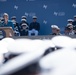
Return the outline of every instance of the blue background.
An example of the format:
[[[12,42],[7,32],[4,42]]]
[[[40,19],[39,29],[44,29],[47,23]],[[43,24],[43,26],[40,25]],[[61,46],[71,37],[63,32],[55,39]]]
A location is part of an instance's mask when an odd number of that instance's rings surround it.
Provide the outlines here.
[[[37,20],[40,24],[41,28],[40,29],[40,35],[47,35],[51,33],[51,25],[54,24],[58,25],[61,29],[61,32],[65,31],[64,30],[64,28],[67,24],[67,19],[69,18],[73,18],[74,15],[76,15],[76,0],[0,0],[0,16],[2,16],[4,12],[8,13],[9,14],[9,18],[11,18],[11,16],[15,16],[17,17],[17,21],[20,22],[21,20],[21,16],[26,15],[27,17],[27,21],[28,23],[32,22],[32,16],[35,15],[38,17],[38,20]]]

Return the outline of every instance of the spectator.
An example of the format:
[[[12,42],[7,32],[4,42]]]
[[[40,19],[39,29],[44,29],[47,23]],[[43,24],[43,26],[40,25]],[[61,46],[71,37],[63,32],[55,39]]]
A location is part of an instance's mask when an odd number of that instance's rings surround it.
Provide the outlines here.
[[[2,23],[3,25],[3,27],[12,27],[13,31],[14,30],[14,26],[12,21],[8,20],[9,18],[9,17],[7,13],[4,13],[3,18],[4,18],[4,22]]]
[[[20,30],[24,29],[23,28],[22,24],[25,24],[23,23],[27,24],[27,25],[29,29],[29,25],[26,20],[27,19],[23,19],[22,17],[20,25]],[[20,31],[20,35],[22,36],[22,31]]]
[[[29,27],[29,25],[27,21],[27,17],[26,16],[22,16],[21,18],[21,22],[20,25],[22,25],[22,23],[26,23]]]
[[[68,19],[67,22],[68,20],[68,24],[72,24],[73,23],[73,19]]]
[[[67,24],[67,26],[69,29],[69,35],[74,35],[73,25],[71,24]]]
[[[66,26],[64,32],[65,35],[69,35],[70,30],[71,29]]]
[[[19,25],[16,20],[16,16],[12,16],[12,18],[11,19],[14,25],[14,32],[15,36],[20,36],[20,29]]]
[[[60,29],[57,25],[53,25],[51,26],[52,30],[52,34],[50,35],[62,35],[60,33]]]
[[[29,36],[33,35],[37,36],[39,32],[40,28],[40,25],[37,21],[37,17],[35,16],[33,16],[33,22],[30,23],[29,30]]]
[[[57,30],[57,35],[61,35],[59,26]]]
[[[0,18],[0,27],[2,27],[2,25],[3,21],[2,23],[3,18],[1,16]]]
[[[27,36],[28,34],[29,27],[28,26],[26,23],[24,23],[20,26],[22,26],[21,32],[21,36]]]
[[[76,29],[76,14],[74,17],[73,26],[76,31],[75,27]]]
[[[26,19],[21,19],[20,27],[23,23],[26,23],[29,27],[29,24],[28,24]]]
[[[73,25],[75,25],[76,27],[76,14],[74,17]]]

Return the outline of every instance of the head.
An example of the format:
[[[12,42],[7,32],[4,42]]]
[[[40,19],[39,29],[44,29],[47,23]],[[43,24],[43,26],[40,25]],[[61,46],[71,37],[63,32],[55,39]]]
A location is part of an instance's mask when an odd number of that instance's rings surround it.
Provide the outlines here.
[[[4,13],[3,17],[6,22],[8,21],[9,17],[7,13]]]
[[[25,19],[21,19],[21,20],[22,23],[26,23],[27,20]]]
[[[16,21],[16,16],[12,16],[11,19],[11,20]]]
[[[66,27],[65,28],[64,34],[65,32],[65,34],[69,34],[70,30],[70,28]]]
[[[37,21],[37,17],[35,16],[33,16],[33,22],[36,22]]]
[[[52,28],[52,33],[57,33],[57,29],[56,28]]]
[[[76,14],[74,17],[74,21],[76,21]]]
[[[57,25],[53,25],[51,26],[52,30],[52,33],[57,33],[58,27]]]
[[[68,25],[67,23],[67,27],[71,29],[72,31],[73,29],[73,25],[69,23]]]
[[[22,16],[21,19],[26,19],[26,16]]]
[[[26,29],[27,28],[27,24],[25,23],[23,23],[22,26],[23,29]]]
[[[68,23],[72,24],[73,22],[73,20],[72,19],[68,19]]]

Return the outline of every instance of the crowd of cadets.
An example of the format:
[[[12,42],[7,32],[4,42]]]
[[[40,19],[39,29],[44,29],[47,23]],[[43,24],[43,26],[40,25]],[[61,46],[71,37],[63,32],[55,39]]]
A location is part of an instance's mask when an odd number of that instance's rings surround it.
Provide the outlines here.
[[[33,16],[33,22],[30,23],[30,25],[27,23],[26,16],[22,16],[21,19],[21,23],[19,24],[16,20],[16,16],[11,17],[11,20],[9,20],[9,15],[6,13],[5,12],[2,18],[0,18],[0,27],[12,27],[13,31],[14,31],[14,35],[17,36],[33,36],[31,35],[37,36],[39,34],[40,26],[40,25],[37,21],[37,17],[35,16]]]
[[[16,18],[16,16],[11,17],[11,20],[9,20],[9,15],[6,13],[5,12],[2,18],[0,18],[0,27],[12,27],[12,28],[14,31],[14,35],[17,36],[37,36],[39,34],[40,26],[40,25],[37,21],[37,17],[35,16],[33,16],[33,22],[29,23],[31,24],[27,23],[27,19],[26,16],[22,16],[21,19],[21,23],[19,23],[21,24],[17,23]],[[68,19],[68,21],[67,19],[68,23],[65,28],[64,31],[64,35],[75,35],[76,33],[76,14],[74,17],[74,21],[73,19]],[[60,32],[60,28],[56,25],[51,25],[52,33],[49,35],[62,35]]]

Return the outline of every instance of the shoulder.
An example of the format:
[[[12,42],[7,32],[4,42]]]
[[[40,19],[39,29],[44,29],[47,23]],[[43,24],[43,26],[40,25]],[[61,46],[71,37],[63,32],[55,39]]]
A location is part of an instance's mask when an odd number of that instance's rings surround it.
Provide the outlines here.
[[[12,23],[12,24],[14,23],[10,20],[8,20],[8,23]]]
[[[8,20],[8,22],[13,22],[10,20]]]

